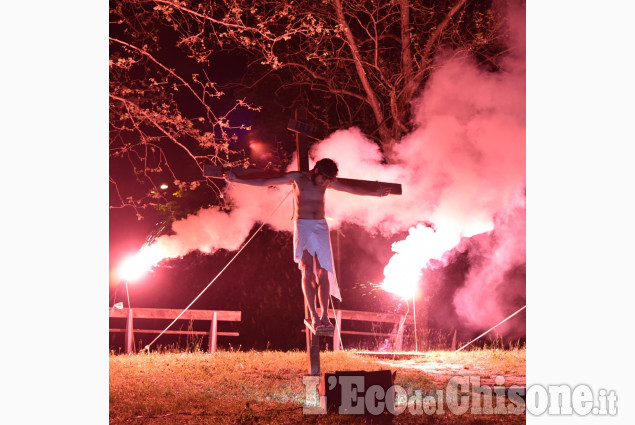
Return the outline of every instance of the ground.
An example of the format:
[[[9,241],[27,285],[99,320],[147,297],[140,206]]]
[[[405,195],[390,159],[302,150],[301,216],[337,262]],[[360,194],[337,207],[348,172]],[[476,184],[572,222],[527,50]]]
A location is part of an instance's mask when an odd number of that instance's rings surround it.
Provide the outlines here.
[[[251,351],[247,352],[187,353],[159,353],[110,356],[110,424],[234,424],[238,423],[287,424],[307,423],[314,424],[349,423],[353,424],[370,423],[377,418],[354,415],[303,415],[306,391],[302,381],[307,369],[307,356],[305,352]],[[405,356],[377,356],[346,351],[321,353],[322,373],[346,370],[374,370],[389,369],[396,373],[395,384],[403,387],[410,397],[419,389],[424,395],[447,390],[454,380],[469,376],[480,378],[480,386],[494,385],[495,376],[504,376],[506,387],[525,386],[525,349],[503,350],[492,349],[461,352],[438,352],[418,353]],[[474,414],[470,411],[460,415],[453,415],[446,406],[442,413],[425,414],[420,410],[409,410],[404,403],[404,412],[389,419],[396,424],[427,423],[468,423],[472,424],[525,423],[524,408],[521,414]]]

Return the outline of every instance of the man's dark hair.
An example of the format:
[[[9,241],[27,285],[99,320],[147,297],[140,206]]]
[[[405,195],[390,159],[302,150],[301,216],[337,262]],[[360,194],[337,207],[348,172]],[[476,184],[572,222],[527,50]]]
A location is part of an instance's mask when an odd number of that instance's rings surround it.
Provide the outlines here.
[[[327,178],[333,179],[337,176],[338,172],[338,168],[336,163],[332,160],[328,158],[324,158],[316,162],[315,167],[316,171],[320,174]]]

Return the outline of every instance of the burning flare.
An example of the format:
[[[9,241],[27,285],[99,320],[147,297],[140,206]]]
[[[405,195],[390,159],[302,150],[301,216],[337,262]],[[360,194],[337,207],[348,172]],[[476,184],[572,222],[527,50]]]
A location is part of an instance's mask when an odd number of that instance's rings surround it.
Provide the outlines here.
[[[422,224],[409,228],[409,233],[405,240],[396,242],[392,245],[392,249],[395,253],[384,270],[385,280],[380,284],[381,288],[396,295],[405,300],[411,299],[416,295],[417,289],[423,270],[427,267],[430,260],[442,258],[443,254],[457,246],[461,238],[459,233],[449,231],[437,230]],[[482,223],[478,226],[479,232],[491,230],[492,224],[486,226]]]
[[[156,264],[164,258],[164,255],[163,251],[157,243],[149,246],[145,246],[136,254],[128,258],[120,265],[118,274],[121,279],[131,282],[139,279]]]

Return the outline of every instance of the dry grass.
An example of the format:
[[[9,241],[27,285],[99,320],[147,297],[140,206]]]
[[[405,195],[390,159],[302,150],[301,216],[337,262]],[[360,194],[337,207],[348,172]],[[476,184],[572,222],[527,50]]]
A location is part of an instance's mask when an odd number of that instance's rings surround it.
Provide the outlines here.
[[[208,423],[221,424],[252,423],[275,424],[318,423],[366,423],[370,419],[349,415],[302,415],[305,390],[302,380],[307,368],[307,356],[305,352],[251,351],[247,352],[187,353],[157,353],[134,355],[110,355],[110,423],[115,424],[167,423],[184,424]],[[321,372],[333,372],[343,370],[375,370],[386,369],[397,370],[396,383],[409,391],[416,389],[429,390],[440,387],[446,379],[433,373],[411,368],[408,364],[445,364],[462,365],[464,370],[484,377],[501,373],[524,377],[525,350],[479,350],[457,353],[436,351],[417,356],[410,360],[387,362],[382,360],[349,352],[325,352],[321,354]],[[470,415],[456,416],[450,415],[413,416],[407,412],[395,417],[393,423],[419,423],[423,420],[430,423],[524,423],[524,415],[516,416]]]
[[[413,359],[428,362],[458,364],[463,365],[465,369],[479,369],[488,370],[493,374],[520,376],[525,376],[526,353],[525,349],[504,350],[496,349],[484,349],[479,350],[455,352],[449,351],[433,351],[425,353],[425,355],[416,357]]]

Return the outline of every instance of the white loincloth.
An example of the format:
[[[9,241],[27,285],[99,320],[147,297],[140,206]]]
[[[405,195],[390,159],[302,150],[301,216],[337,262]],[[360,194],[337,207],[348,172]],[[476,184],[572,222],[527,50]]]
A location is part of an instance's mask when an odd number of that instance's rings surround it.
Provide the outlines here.
[[[296,263],[300,263],[305,249],[313,256],[317,254],[317,257],[321,267],[327,271],[329,283],[329,294],[341,301],[341,297],[335,274],[334,265],[328,226],[325,219],[296,219],[294,225],[294,259]],[[317,279],[316,263],[314,260],[314,273]]]

